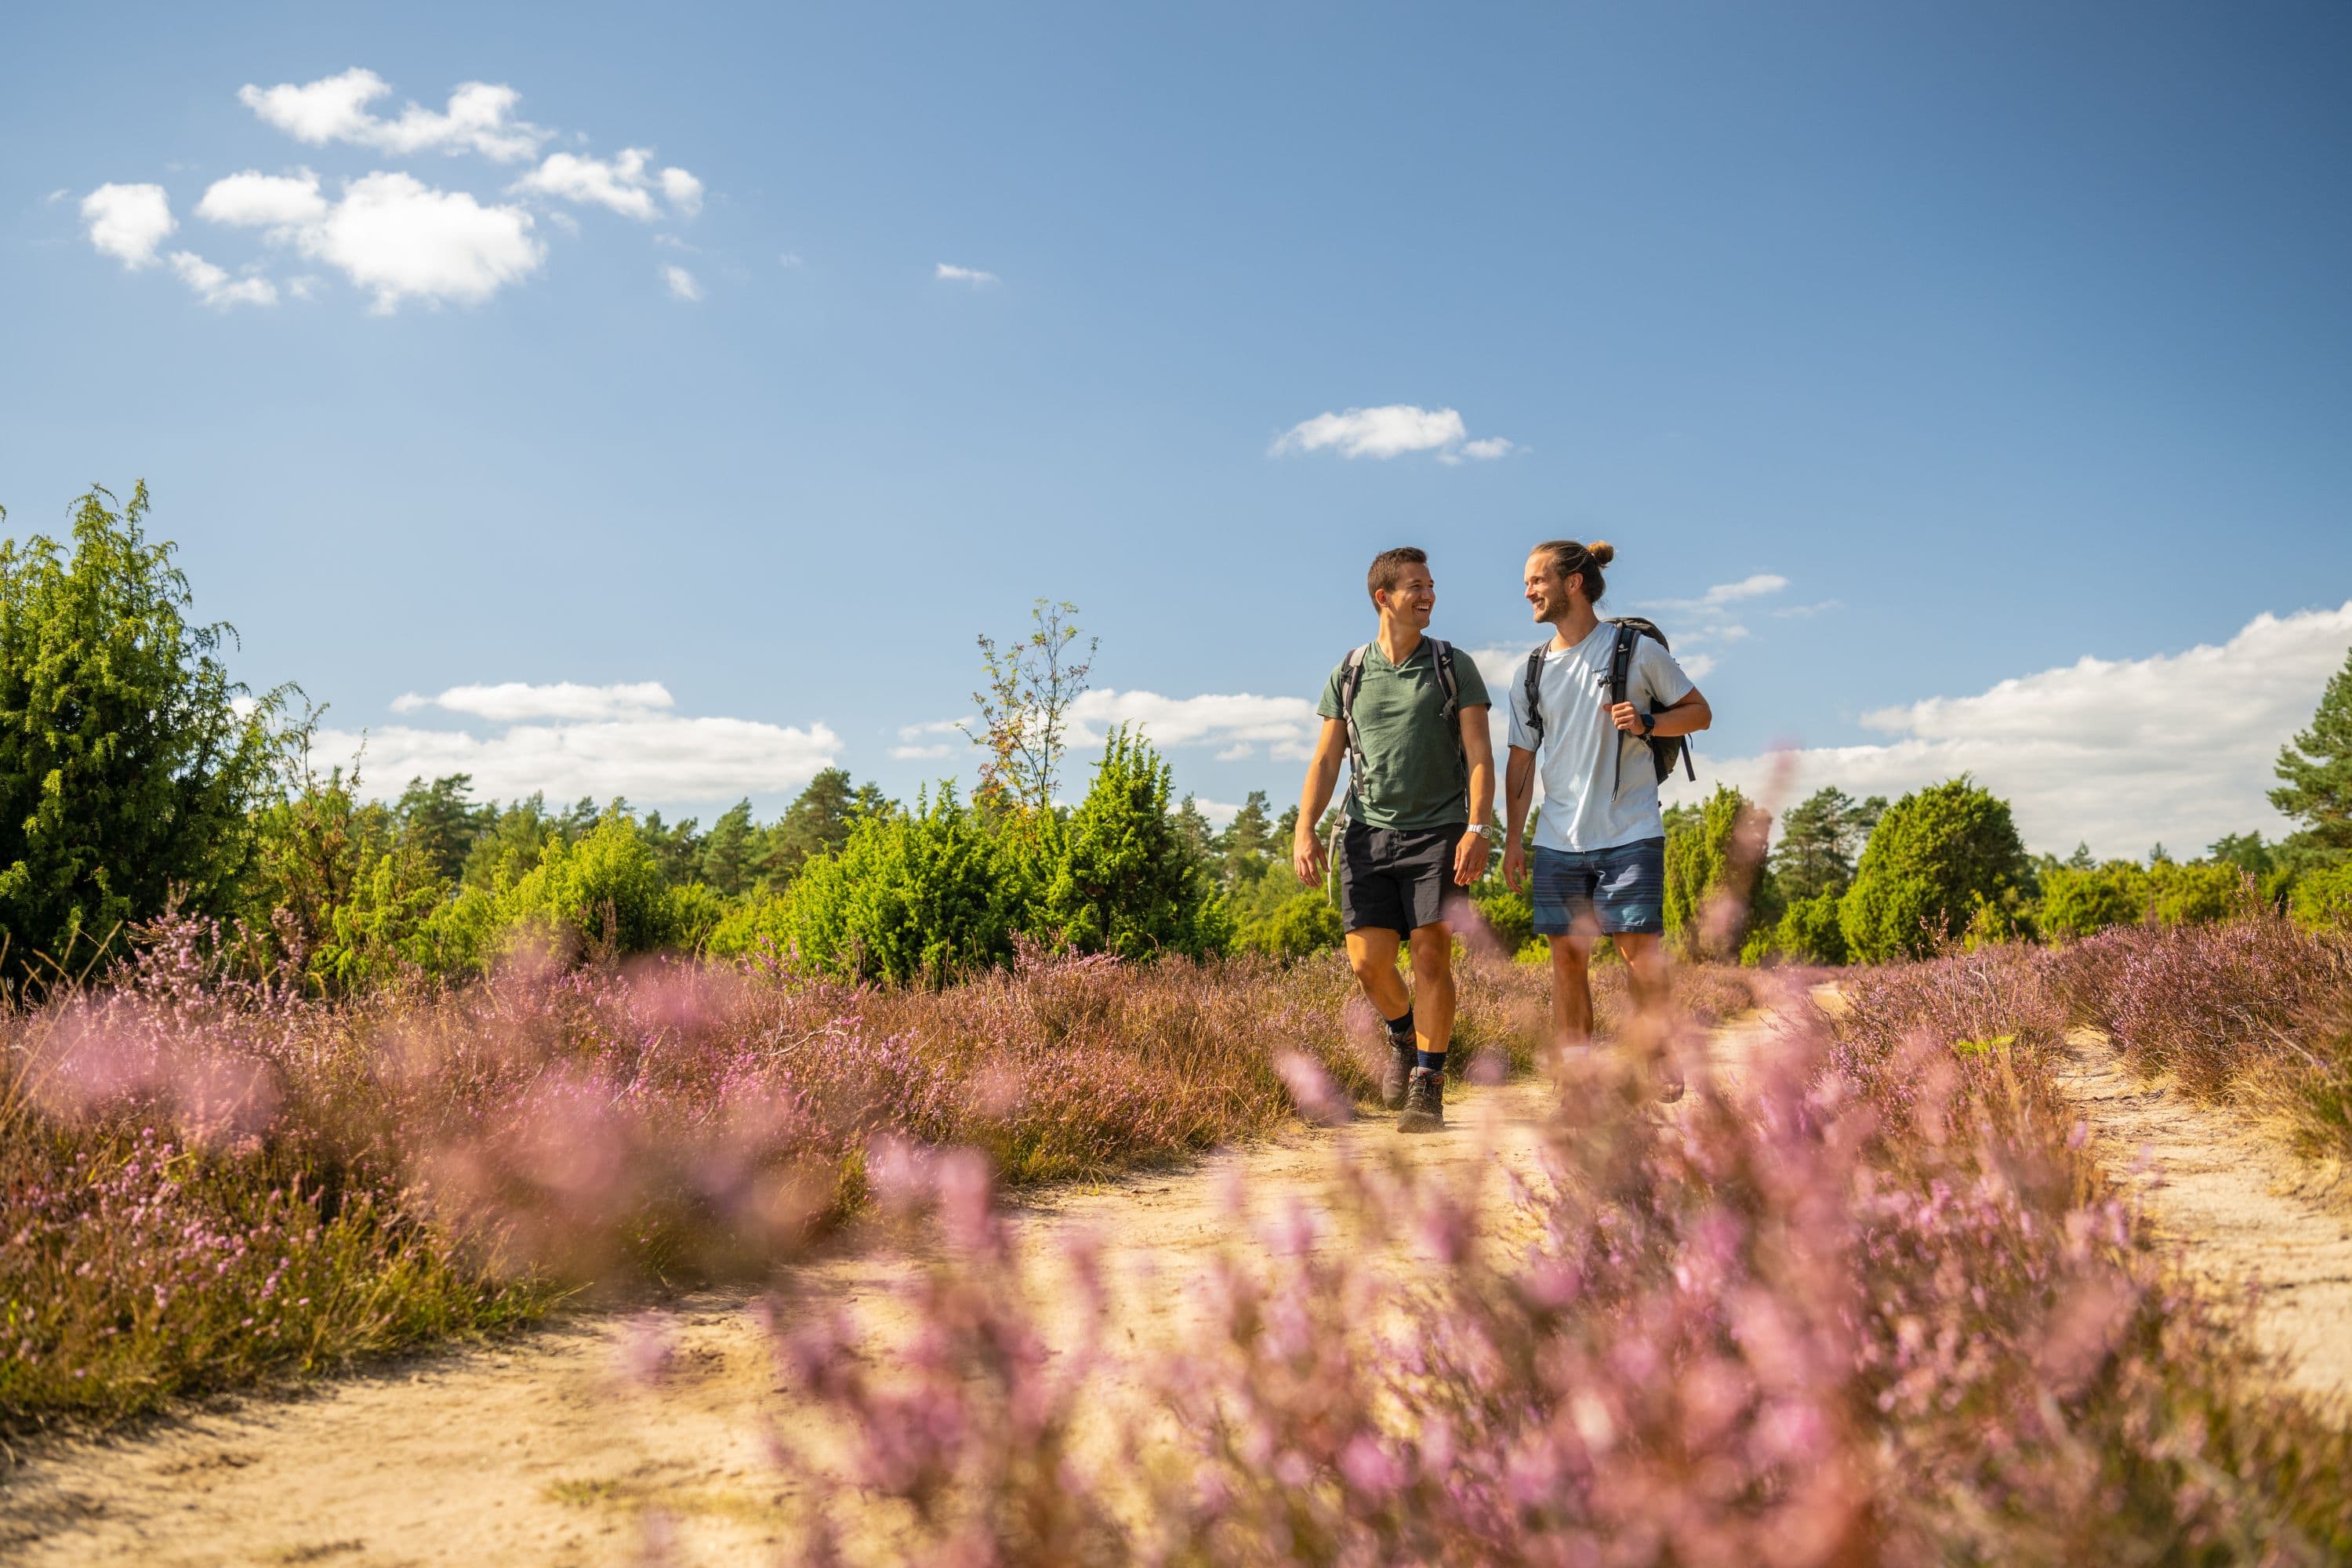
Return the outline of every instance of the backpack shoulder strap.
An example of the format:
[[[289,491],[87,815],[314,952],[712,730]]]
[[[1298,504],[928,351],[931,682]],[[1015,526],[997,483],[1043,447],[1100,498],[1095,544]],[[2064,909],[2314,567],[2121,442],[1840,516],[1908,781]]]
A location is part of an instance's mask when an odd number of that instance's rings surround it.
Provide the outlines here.
[[[1454,663],[1454,651],[1451,644],[1442,639],[1429,638],[1432,648],[1433,667],[1444,694],[1444,700],[1440,714],[1441,721],[1450,725],[1458,713],[1458,687]]]
[[[1642,633],[1639,627],[1623,621],[1614,622],[1615,633],[1609,669],[1610,703],[1612,707],[1625,701],[1635,644]]]
[[[1343,663],[1339,691],[1340,719],[1344,726],[1351,773],[1350,789],[1360,799],[1366,776],[1365,757],[1354,712],[1355,701],[1363,679],[1366,657],[1370,647],[1368,643],[1352,649]]]
[[[1523,690],[1527,713],[1527,727],[1534,736],[1539,749],[1545,735],[1545,721],[1540,704],[1541,678],[1549,646],[1548,641],[1536,647],[1527,659],[1523,683]]]

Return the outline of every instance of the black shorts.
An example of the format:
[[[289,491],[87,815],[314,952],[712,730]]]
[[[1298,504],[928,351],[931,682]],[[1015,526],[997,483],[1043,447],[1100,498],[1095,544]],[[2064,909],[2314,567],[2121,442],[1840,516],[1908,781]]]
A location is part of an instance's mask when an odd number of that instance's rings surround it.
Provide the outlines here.
[[[1453,890],[1455,853],[1467,824],[1433,830],[1405,831],[1377,829],[1350,820],[1345,826],[1339,866],[1339,900],[1344,930],[1389,929],[1402,934],[1441,921],[1444,901]]]

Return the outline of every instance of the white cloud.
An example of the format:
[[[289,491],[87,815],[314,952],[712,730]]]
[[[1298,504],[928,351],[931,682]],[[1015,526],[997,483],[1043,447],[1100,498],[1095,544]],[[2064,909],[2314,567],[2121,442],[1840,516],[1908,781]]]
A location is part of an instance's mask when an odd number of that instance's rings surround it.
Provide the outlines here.
[[[1255,753],[1255,743],[1248,742],[1239,742],[1215,753],[1215,760],[1222,762],[1234,762],[1252,759]]]
[[[2342,668],[2352,639],[2352,602],[2339,608],[2257,617],[2226,643],[2132,660],[2082,659],[2075,664],[2000,682],[1980,695],[1928,700],[1869,714],[1865,724],[1895,738],[1884,743],[1799,750],[1794,754],[1798,795],[1832,784],[1853,795],[1896,795],[1967,772],[2011,803],[2028,845],[2063,852],[2083,839],[2098,854],[2137,856],[2158,838],[2184,852],[2237,830],[2283,831],[2287,826],[2265,800],[2278,748],[2308,723],[2328,678]],[[1760,755],[1711,763],[1699,737],[1701,789],[1718,778],[1755,792],[1769,777],[1773,760]]]
[[[803,264],[803,259],[798,253],[787,251],[779,256],[779,265],[785,268],[798,268]]]
[[[968,718],[962,720],[940,721],[903,726],[898,731],[901,743],[890,749],[889,756],[898,760],[934,760],[946,757],[971,745],[965,728],[975,721]],[[954,736],[953,740],[925,740],[932,736]]]
[[[224,310],[235,304],[274,305],[278,300],[277,287],[267,278],[253,277],[233,279],[223,268],[189,251],[174,251],[169,258],[176,275],[208,306]]]
[[[675,299],[688,302],[699,302],[703,298],[703,290],[693,274],[684,268],[677,265],[667,265],[661,268],[668,291]]]
[[[1695,682],[1712,673],[1717,667],[1717,661],[1714,656],[1703,652],[1680,657],[1677,661],[1686,676]]]
[[[503,722],[532,718],[585,720],[648,714],[673,708],[675,700],[663,684],[653,681],[593,686],[569,682],[537,684],[520,682],[461,685],[432,696],[406,693],[392,701],[392,710],[404,714],[432,708]]]
[[[1001,281],[998,276],[991,272],[940,262],[936,265],[935,277],[938,280],[968,283],[975,287],[996,284]]]
[[[658,681],[610,685],[511,683],[461,685],[430,697],[406,694],[391,705],[400,714],[433,708],[503,727],[486,732],[391,725],[362,735],[343,732],[320,735],[317,743],[324,755],[348,755],[364,742],[363,773],[373,795],[394,795],[410,778],[468,773],[482,795],[509,800],[542,790],[556,800],[624,795],[641,803],[721,801],[797,789],[838,757],[840,741],[827,726],[785,727],[756,721],[677,715],[670,693]]]
[[[206,191],[195,208],[196,216],[208,221],[233,226],[267,228],[280,236],[319,222],[326,216],[329,205],[320,193],[319,176],[306,168],[292,175],[270,175],[249,170],[217,180]]]
[[[743,795],[796,791],[839,755],[839,739],[822,722],[803,729],[729,718],[694,718],[646,713],[618,720],[513,726],[493,735],[391,726],[366,734],[363,773],[373,795],[394,795],[410,778],[467,773],[481,795],[508,800],[542,790],[553,799],[627,797],[639,802],[730,801]],[[363,737],[341,732],[321,734],[317,742],[323,755],[347,754],[358,749]]]
[[[436,112],[411,101],[397,120],[385,121],[373,114],[367,106],[391,91],[390,86],[372,71],[357,68],[303,85],[281,84],[265,89],[250,84],[240,89],[238,99],[267,123],[305,143],[349,142],[402,155],[431,151],[453,153],[471,151],[502,163],[531,157],[552,132],[511,117],[520,95],[509,85],[464,82],[452,92],[445,110]]]
[[[585,205],[598,205],[638,221],[653,221],[661,215],[653,196],[646,171],[651,153],[642,149],[625,149],[612,162],[565,153],[556,153],[509,187],[509,193],[542,195]]]
[[[704,186],[699,179],[681,168],[666,166],[659,174],[664,195],[674,210],[683,216],[691,217],[698,214],[703,204]]]
[[[545,259],[545,246],[531,236],[532,216],[517,206],[482,206],[470,194],[430,188],[406,174],[378,172],[352,183],[323,220],[300,231],[299,242],[305,253],[341,268],[354,283],[373,292],[375,310],[387,314],[405,299],[477,303],[536,270]]]
[[[1234,818],[1242,808],[1239,804],[1220,802],[1195,795],[1192,797],[1194,807],[1212,827],[1220,831]]]
[[[1121,723],[1138,726],[1160,747],[1210,744],[1226,748],[1240,742],[1268,743],[1276,758],[1306,754],[1320,725],[1314,703],[1300,698],[1236,694],[1169,698],[1154,692],[1103,689],[1084,692],[1071,707],[1071,740],[1078,745],[1099,745],[1111,727]]]
[[[79,207],[92,244],[100,253],[121,258],[127,268],[135,269],[153,264],[159,244],[176,226],[170,213],[168,197],[163,186],[150,184],[104,184],[85,196]]]
[[[1341,413],[1326,412],[1292,427],[1271,444],[1268,456],[1333,449],[1347,458],[1368,457],[1383,460],[1410,453],[1433,452],[1440,462],[1454,467],[1467,458],[1483,461],[1501,458],[1515,447],[1507,438],[1496,437],[1469,440],[1463,417],[1454,408],[1427,409],[1416,405],[1394,405],[1373,407],[1351,407]]]
[[[1759,573],[1736,582],[1713,585],[1696,599],[1662,599],[1644,602],[1651,607],[1700,613],[1717,612],[1734,603],[1765,596],[1783,591],[1790,585],[1790,579],[1775,574]]]

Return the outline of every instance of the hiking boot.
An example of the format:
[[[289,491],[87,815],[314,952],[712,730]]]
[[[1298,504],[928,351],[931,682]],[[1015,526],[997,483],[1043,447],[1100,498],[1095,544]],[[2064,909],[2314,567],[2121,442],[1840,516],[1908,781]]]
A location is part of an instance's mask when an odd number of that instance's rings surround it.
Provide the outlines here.
[[[1444,1079],[1442,1070],[1416,1067],[1411,1073],[1402,1110],[1397,1124],[1401,1132],[1423,1132],[1444,1130],[1443,1105]]]
[[[1417,1052],[1414,1038],[1410,1035],[1400,1037],[1392,1033],[1390,1037],[1391,1055],[1381,1079],[1381,1093],[1383,1109],[1395,1111],[1405,1104],[1409,1079],[1415,1065]]]

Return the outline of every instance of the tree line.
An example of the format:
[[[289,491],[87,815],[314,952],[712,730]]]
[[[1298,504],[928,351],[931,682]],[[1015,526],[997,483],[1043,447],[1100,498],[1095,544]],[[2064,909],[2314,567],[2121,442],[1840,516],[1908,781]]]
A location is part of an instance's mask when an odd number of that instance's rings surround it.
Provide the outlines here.
[[[1037,948],[1129,956],[1255,951],[1289,958],[1338,944],[1339,916],[1321,889],[1300,889],[1289,873],[1295,806],[1276,816],[1260,791],[1216,831],[1139,733],[1112,732],[1076,805],[1058,801],[1071,707],[1093,660],[1068,605],[1039,601],[1028,630],[1002,643],[982,636],[975,790],[940,784],[903,804],[836,767],[822,770],[776,819],[759,822],[746,798],[705,825],[612,802],[479,801],[467,774],[413,780],[392,800],[370,799],[355,765],[319,767],[311,750],[319,716],[291,686],[257,694],[232,679],[221,657],[234,629],[200,621],[171,545],[147,539],[144,484],[124,502],[96,488],[75,505],[70,545],[44,537],[0,544],[0,975],[56,984],[102,964],[167,910],[217,921],[227,957],[330,994],[476,973],[524,942],[567,958],[687,948],[859,981],[939,982]],[[2233,834],[2187,863],[2155,849],[2145,863],[2028,856],[2006,804],[1964,777],[1888,802],[1825,788],[1788,811],[1734,930],[1703,934],[1702,910],[1740,868],[1734,844],[1750,804],[1732,789],[1666,813],[1669,930],[1686,951],[1817,963],[1889,960],[1948,939],[2080,935],[2122,921],[2211,919],[2254,895],[2315,922],[2352,918],[2352,659],[2282,755],[2273,802],[2305,826],[2282,842]],[[1507,946],[1527,942],[1528,906],[1491,876],[1474,897]]]

